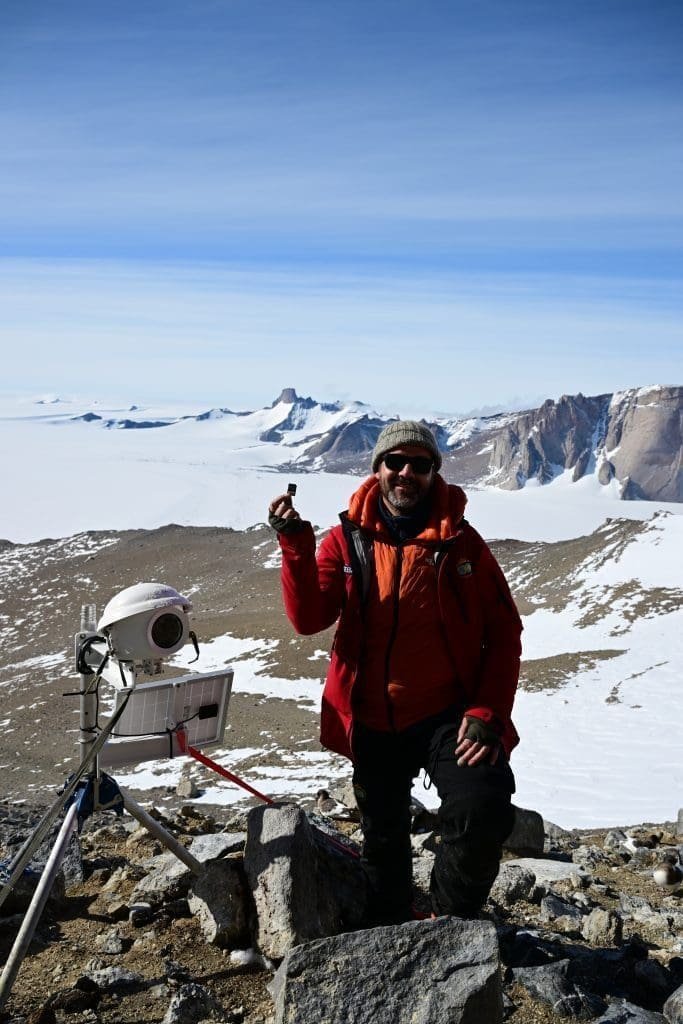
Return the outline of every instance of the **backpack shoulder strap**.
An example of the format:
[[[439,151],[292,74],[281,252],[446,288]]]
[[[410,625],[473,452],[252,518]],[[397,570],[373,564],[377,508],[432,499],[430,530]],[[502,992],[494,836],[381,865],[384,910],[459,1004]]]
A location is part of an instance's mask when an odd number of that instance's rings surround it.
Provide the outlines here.
[[[341,518],[342,528],[348,545],[352,571],[357,583],[362,605],[365,604],[369,592],[374,562],[374,546],[371,538],[349,521],[347,516],[343,514]]]

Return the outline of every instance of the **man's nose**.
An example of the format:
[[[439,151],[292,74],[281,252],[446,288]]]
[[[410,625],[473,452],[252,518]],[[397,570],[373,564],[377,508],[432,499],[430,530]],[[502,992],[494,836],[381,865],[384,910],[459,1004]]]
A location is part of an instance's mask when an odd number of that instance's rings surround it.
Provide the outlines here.
[[[402,468],[399,472],[399,476],[407,478],[413,478],[414,474],[413,468],[410,462],[406,462]]]

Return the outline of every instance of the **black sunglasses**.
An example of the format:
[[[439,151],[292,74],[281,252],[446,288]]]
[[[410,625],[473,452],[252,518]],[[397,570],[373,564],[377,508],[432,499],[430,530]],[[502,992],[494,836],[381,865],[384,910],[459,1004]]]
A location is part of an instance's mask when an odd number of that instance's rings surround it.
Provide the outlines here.
[[[410,465],[414,473],[421,475],[426,475],[433,469],[433,460],[426,456],[409,456],[395,453],[391,453],[384,456],[383,460],[385,465],[391,472],[400,472],[406,464]]]

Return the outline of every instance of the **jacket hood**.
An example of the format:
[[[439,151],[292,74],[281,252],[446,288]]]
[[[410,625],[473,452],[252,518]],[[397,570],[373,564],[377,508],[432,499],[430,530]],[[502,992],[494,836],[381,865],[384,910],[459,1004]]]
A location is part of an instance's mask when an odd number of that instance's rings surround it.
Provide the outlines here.
[[[447,484],[441,475],[437,473],[430,493],[431,509],[427,525],[419,535],[419,539],[434,542],[447,540],[455,534],[462,520],[467,500],[465,492],[457,485]],[[379,482],[375,476],[369,476],[354,493],[349,502],[348,517],[351,522],[360,527],[371,532],[386,535],[386,529],[379,512],[380,489]]]

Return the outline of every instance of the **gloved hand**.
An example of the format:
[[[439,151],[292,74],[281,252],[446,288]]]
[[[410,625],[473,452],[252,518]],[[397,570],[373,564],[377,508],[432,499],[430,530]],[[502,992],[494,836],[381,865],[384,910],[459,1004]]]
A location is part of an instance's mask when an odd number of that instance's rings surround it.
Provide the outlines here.
[[[455,754],[459,766],[468,765],[473,766],[485,761],[493,765],[497,760],[501,749],[499,732],[493,726],[474,716],[465,715],[458,730],[457,743]]]
[[[304,524],[300,517],[299,512],[293,507],[291,494],[285,494],[277,497],[270,503],[268,521],[270,526],[279,534],[290,534],[296,532],[302,528]]]
[[[496,746],[500,741],[500,734],[493,726],[486,723],[477,717],[465,716],[468,724],[465,733],[465,738],[475,741],[488,746]]]
[[[290,534],[298,531],[304,526],[304,522],[299,518],[287,518],[269,513],[268,521],[270,526],[279,534]]]

